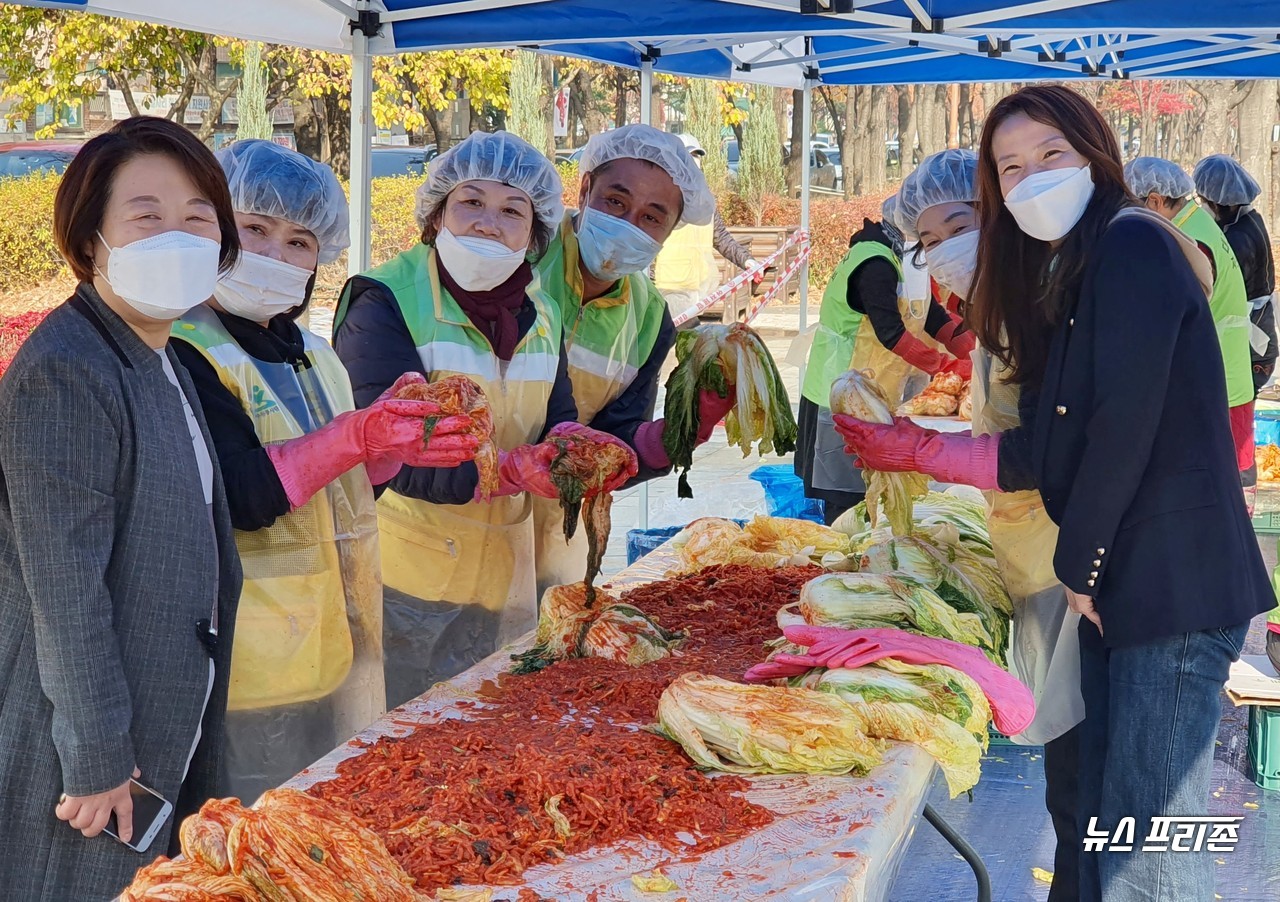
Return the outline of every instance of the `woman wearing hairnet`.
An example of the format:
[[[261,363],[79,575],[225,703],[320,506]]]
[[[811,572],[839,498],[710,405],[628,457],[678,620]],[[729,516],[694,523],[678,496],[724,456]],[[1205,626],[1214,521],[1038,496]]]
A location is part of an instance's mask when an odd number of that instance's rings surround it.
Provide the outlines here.
[[[461,374],[482,386],[490,404],[500,456],[500,491],[490,502],[475,500],[479,474],[472,463],[454,469],[411,465],[392,478],[378,504],[385,599],[383,633],[388,707],[395,707],[470,666],[535,626],[536,612],[531,494],[556,498],[548,473],[553,446],[536,444],[558,424],[575,421],[577,412],[564,359],[561,312],[541,289],[529,261],[543,254],[562,215],[561,183],[553,165],[530,145],[509,133],[475,133],[431,162],[428,181],[418,191],[417,214],[423,242],[347,284],[335,321],[335,348],[351,376],[357,404],[373,403],[406,369],[421,373],[430,381]],[[634,474],[634,466],[616,477],[615,485]]]
[[[1274,298],[1275,286],[1275,270],[1270,238],[1262,217],[1251,205],[1261,192],[1257,182],[1233,157],[1220,154],[1204,158],[1194,169],[1195,189],[1205,207],[1222,228],[1240,264],[1249,301],[1252,330],[1252,365],[1255,394],[1268,382],[1274,369],[1277,353]],[[1269,613],[1266,651],[1274,667],[1280,672],[1280,605]]]
[[[1126,183],[1135,196],[1150,209],[1163,217],[1198,244],[1212,262],[1213,286],[1209,304],[1217,330],[1226,376],[1231,425],[1237,453],[1237,463],[1251,492],[1257,475],[1249,475],[1254,466],[1253,405],[1255,394],[1252,373],[1249,308],[1243,277],[1233,249],[1212,216],[1191,198],[1195,189],[1192,180],[1181,167],[1171,161],[1155,157],[1137,157],[1123,167]]]
[[[1255,394],[1264,387],[1272,375],[1278,354],[1273,296],[1276,288],[1274,262],[1270,237],[1262,216],[1251,206],[1262,190],[1254,179],[1233,157],[1217,153],[1198,162],[1193,174],[1195,189],[1201,202],[1223,231],[1240,265],[1250,306],[1251,332],[1251,358]]]
[[[637,452],[640,481],[669,473],[671,465],[662,444],[664,420],[653,421],[661,368],[675,340],[675,328],[667,304],[646,273],[677,225],[712,223],[715,203],[700,169],[680,138],[647,125],[630,125],[592,137],[582,154],[579,210],[565,213],[549,251],[537,266],[545,291],[558,302],[564,320],[566,355],[579,424],[610,434]],[[535,501],[538,589],[581,579],[586,559],[585,529],[566,545],[560,525],[560,511],[554,503]],[[705,391],[700,399],[703,443],[734,404],[734,391],[726,398]]]
[[[828,404],[831,383],[848,369],[871,370],[894,408],[925,386],[928,376],[951,371],[969,379],[973,340],[960,321],[932,299],[916,301],[907,297],[902,257],[903,231],[914,233],[918,219],[927,208],[945,204],[954,210],[940,217],[929,242],[938,246],[972,222],[974,156],[970,152],[952,151],[927,158],[905,182],[900,193],[886,200],[879,224],[866,219],[862,229],[851,237],[849,249],[825,289],[803,384],[799,412],[799,436],[795,466],[805,485],[806,496],[821,499],[828,524],[865,497],[864,480],[844,452],[844,442],[834,431]],[[963,266],[936,267],[946,276]],[[948,242],[945,251],[965,242],[963,238]],[[954,256],[963,264],[963,253]]]
[[[474,454],[475,439],[454,433],[467,422],[441,422],[424,447],[424,416],[433,412],[417,402],[385,402],[355,413],[349,381],[336,355],[322,339],[298,327],[296,320],[309,302],[319,262],[332,262],[348,244],[348,204],[330,168],[269,141],[240,141],[218,153],[229,185],[243,252],[237,266],[221,279],[210,302],[186,314],[174,327],[174,350],[191,373],[214,440],[245,575],[232,652],[222,791],[251,803],[262,791],[280,784],[376,719],[384,710],[381,644],[381,598],[375,509],[370,479],[385,479],[404,463],[455,466]]]

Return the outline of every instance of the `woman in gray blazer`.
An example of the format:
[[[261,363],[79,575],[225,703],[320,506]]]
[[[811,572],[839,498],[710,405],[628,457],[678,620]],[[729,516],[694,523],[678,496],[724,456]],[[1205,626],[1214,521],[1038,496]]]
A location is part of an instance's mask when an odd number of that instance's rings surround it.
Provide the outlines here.
[[[140,868],[169,847],[174,823],[212,794],[218,768],[232,627],[242,579],[218,470],[193,385],[167,346],[172,320],[211,295],[219,272],[233,264],[240,248],[228,192],[217,160],[187,129],[162,119],[137,116],[87,143],[67,169],[55,201],[54,229],[59,248],[81,284],[29,337],[0,383],[0,800],[0,896],[52,902],[113,899]],[[177,808],[143,855],[102,832],[113,814],[122,840],[146,827],[132,818],[131,775]]]

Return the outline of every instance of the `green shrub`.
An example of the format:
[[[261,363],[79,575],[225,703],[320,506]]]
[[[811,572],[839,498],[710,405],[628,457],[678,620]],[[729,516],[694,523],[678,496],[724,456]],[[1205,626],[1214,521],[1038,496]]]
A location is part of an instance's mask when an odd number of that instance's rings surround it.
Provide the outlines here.
[[[27,289],[56,277],[69,280],[70,275],[54,244],[52,230],[53,200],[60,177],[54,175],[36,175],[18,179],[0,179],[0,208],[6,212],[0,224],[0,289],[9,291]],[[849,237],[861,227],[864,218],[878,219],[883,195],[859,197],[851,201],[815,197],[811,207],[811,287],[820,292],[847,248]],[[420,231],[414,218],[415,194],[422,180],[409,176],[374,179],[371,191],[371,245],[373,265],[381,264],[420,240]],[[768,226],[797,226],[800,220],[799,200],[766,194],[760,202],[760,224]],[[345,252],[336,262],[320,267],[316,296],[319,303],[332,303],[346,280],[347,258]],[[726,188],[717,193],[718,210],[730,226],[750,226],[756,223],[755,215],[744,199]],[[569,163],[558,166],[563,181],[565,206],[576,206],[579,182],[576,164]]]

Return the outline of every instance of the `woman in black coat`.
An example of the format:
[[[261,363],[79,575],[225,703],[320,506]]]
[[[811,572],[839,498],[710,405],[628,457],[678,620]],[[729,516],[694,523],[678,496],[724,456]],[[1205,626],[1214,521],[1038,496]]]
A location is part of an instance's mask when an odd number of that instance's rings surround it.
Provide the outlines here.
[[[1216,333],[1190,248],[1161,223],[1131,211],[1115,137],[1095,109],[1073,90],[1041,85],[1012,95],[994,109],[984,129],[979,166],[982,237],[970,317],[980,342],[1010,366],[1026,391],[1021,428],[982,438],[942,436],[903,421],[887,427],[841,418],[836,424],[866,466],[880,470],[912,470],[989,489],[1037,488],[1060,531],[1054,566],[1081,621],[1081,684],[1087,715],[1080,729],[1077,822],[1088,837],[1113,835],[1125,817],[1135,820],[1134,852],[1084,853],[1080,865],[1080,898],[1179,900],[1211,898],[1213,862],[1205,853],[1143,854],[1144,837],[1159,837],[1159,817],[1205,815],[1223,684],[1253,617],[1275,604],[1239,488]]]

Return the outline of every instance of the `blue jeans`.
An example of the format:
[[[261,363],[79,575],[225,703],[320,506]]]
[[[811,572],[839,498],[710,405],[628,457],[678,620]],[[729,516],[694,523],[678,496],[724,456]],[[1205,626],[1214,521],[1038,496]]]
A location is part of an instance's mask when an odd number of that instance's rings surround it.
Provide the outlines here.
[[[1081,683],[1087,716],[1079,728],[1080,772],[1078,794],[1080,835],[1083,839],[1091,817],[1098,817],[1096,829],[1114,832],[1123,817],[1136,820],[1133,852],[1082,852],[1080,860],[1080,898],[1086,902],[1205,902],[1214,898],[1214,854],[1207,852],[1140,852],[1154,817],[1207,815],[1214,753],[1221,713],[1220,695],[1231,663],[1238,658],[1249,624],[1160,638],[1140,645],[1106,649],[1096,628],[1083,618],[1080,623]]]

